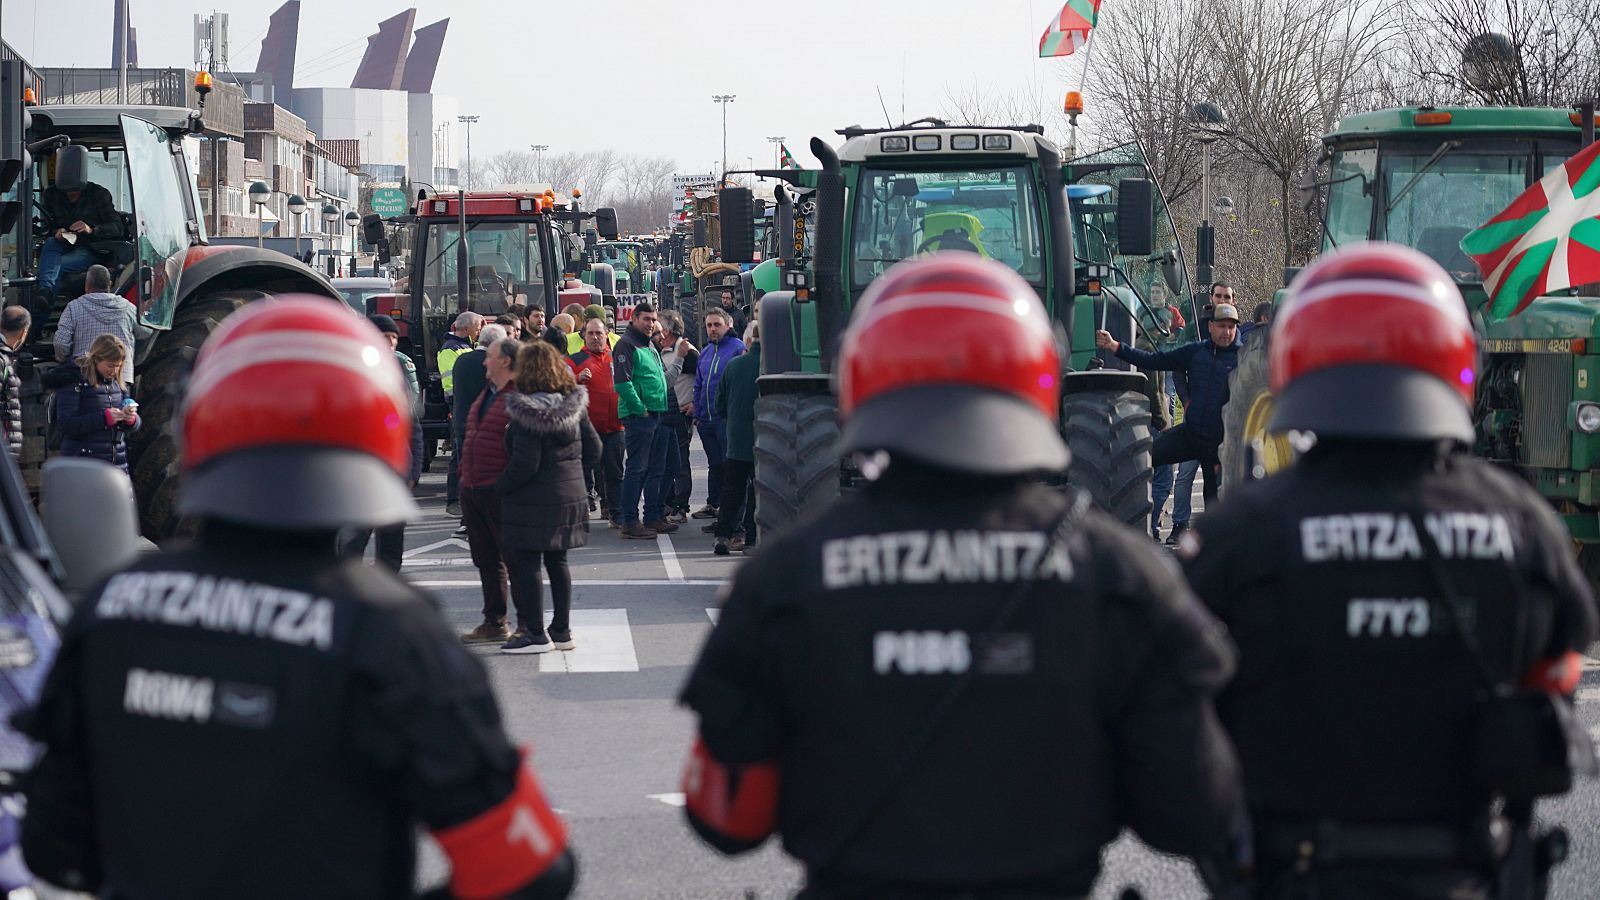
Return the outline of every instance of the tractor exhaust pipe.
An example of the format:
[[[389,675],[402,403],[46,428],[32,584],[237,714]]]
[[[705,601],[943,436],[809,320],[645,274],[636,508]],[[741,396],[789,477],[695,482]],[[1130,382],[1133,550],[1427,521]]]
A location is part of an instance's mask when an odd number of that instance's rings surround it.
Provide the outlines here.
[[[834,355],[843,321],[843,295],[841,283],[842,243],[844,212],[844,182],[838,157],[833,148],[821,139],[813,136],[809,147],[822,166],[818,181],[818,216],[814,257],[815,273],[813,299],[817,304],[816,317],[821,368],[825,372],[832,372]]]

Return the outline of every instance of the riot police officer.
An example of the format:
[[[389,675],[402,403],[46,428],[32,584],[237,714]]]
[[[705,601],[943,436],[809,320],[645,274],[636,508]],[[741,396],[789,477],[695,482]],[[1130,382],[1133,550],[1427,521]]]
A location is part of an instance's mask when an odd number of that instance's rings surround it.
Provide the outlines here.
[[[775,539],[739,571],[682,695],[700,722],[684,781],[688,820],[704,839],[726,853],[755,848],[775,831],[807,871],[806,898],[1062,898],[1086,896],[1099,868],[1101,848],[1128,826],[1157,848],[1208,860],[1224,852],[1242,803],[1234,754],[1213,715],[1212,696],[1232,670],[1232,647],[1182,582],[1178,567],[1133,533],[1091,508],[1084,494],[1042,485],[1028,476],[1064,469],[1069,455],[1057,431],[1060,367],[1050,322],[1033,289],[1002,264],[952,252],[899,264],[868,289],[843,340],[839,374],[843,449],[860,455],[871,483]]]
[[[1366,243],[1324,257],[1300,273],[1275,321],[1270,363],[1276,402],[1270,428],[1314,433],[1317,443],[1286,473],[1238,488],[1205,517],[1183,548],[1190,582],[1240,645],[1240,673],[1218,700],[1218,711],[1239,749],[1255,833],[1256,889],[1260,897],[1514,898],[1543,896],[1537,884],[1560,851],[1554,838],[1540,842],[1527,831],[1534,796],[1563,789],[1571,760],[1593,759],[1581,729],[1547,727],[1569,710],[1579,671],[1577,652],[1595,637],[1594,599],[1572,558],[1571,541],[1547,503],[1515,476],[1464,454],[1474,439],[1471,407],[1478,370],[1476,339],[1462,297],[1444,269],[1416,250]]]
[[[425,825],[454,864],[450,892],[459,897],[560,898],[569,893],[575,874],[563,827],[505,732],[483,668],[455,639],[428,596],[387,570],[336,558],[334,532],[342,527],[384,527],[416,512],[401,474],[408,460],[409,399],[389,349],[375,328],[322,297],[260,300],[229,317],[200,351],[183,409],[181,514],[203,522],[197,546],[150,554],[90,594],[71,620],[29,729],[46,747],[28,783],[23,848],[29,867],[51,882],[116,898],[403,897],[413,893],[414,826]]]

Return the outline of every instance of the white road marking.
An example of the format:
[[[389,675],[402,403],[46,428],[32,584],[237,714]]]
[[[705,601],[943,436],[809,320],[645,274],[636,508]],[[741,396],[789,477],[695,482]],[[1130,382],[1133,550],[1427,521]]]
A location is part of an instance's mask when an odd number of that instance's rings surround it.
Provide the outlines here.
[[[1580,704],[1589,701],[1600,701],[1600,687],[1585,687],[1579,689],[1576,694],[1576,703]]]
[[[713,625],[718,623],[720,616],[720,608],[707,608],[706,612]]]
[[[617,579],[599,579],[597,580],[574,580],[573,585],[578,587],[589,586],[648,586],[652,587],[679,586],[721,586],[725,581],[716,579],[683,580]],[[411,582],[414,586],[439,588],[462,587],[479,587],[482,583],[476,579],[471,580],[428,580]]]
[[[637,672],[639,668],[626,609],[573,609],[570,615],[571,632],[577,649],[569,651],[552,651],[540,655],[540,672]]]
[[[408,559],[417,555],[444,548],[451,547],[470,551],[470,546],[466,540],[453,536],[403,552],[403,557]],[[470,565],[470,557],[466,560]]]
[[[647,798],[670,806],[679,807],[684,807],[686,802],[685,795],[681,792],[675,792],[671,793],[666,793],[646,795]]]
[[[673,544],[668,534],[657,534],[657,542],[668,578],[674,582],[681,582],[685,580],[684,572],[677,558]]]

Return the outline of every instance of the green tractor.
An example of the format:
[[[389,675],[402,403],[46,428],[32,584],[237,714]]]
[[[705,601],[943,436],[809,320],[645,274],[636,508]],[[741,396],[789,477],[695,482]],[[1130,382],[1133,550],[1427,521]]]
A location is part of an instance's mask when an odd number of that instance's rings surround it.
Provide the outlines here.
[[[773,213],[774,246],[784,248],[778,288],[764,294],[760,314],[763,369],[756,408],[756,485],[758,526],[768,535],[823,504],[860,477],[852,460],[837,455],[837,403],[830,384],[839,340],[855,302],[872,281],[898,261],[938,250],[962,250],[1002,261],[1033,285],[1058,326],[1065,345],[1071,347],[1080,304],[1076,303],[1075,223],[1069,220],[1065,187],[1068,170],[1040,127],[950,127],[934,119],[892,129],[844,128],[840,148],[814,138],[810,148],[822,164],[821,170],[773,170],[756,173],[782,181]],[[1064,358],[1062,426],[1075,456],[1066,480],[1086,488],[1104,508],[1142,528],[1149,514],[1150,420],[1143,374],[1109,369],[1074,371]],[[748,188],[722,190],[720,216],[723,259],[730,264],[755,262],[755,204]],[[1151,226],[1150,194],[1131,189],[1116,201],[1130,236]],[[1083,336],[1092,347],[1092,328]]]
[[[1416,248],[1441,264],[1458,282],[1482,339],[1484,354],[1475,411],[1477,455],[1517,471],[1552,503],[1574,538],[1591,579],[1600,576],[1600,299],[1573,289],[1537,298],[1522,314],[1503,322],[1487,322],[1482,311],[1487,298],[1477,266],[1459,247],[1462,237],[1500,212],[1553,167],[1575,154],[1590,139],[1582,114],[1559,108],[1439,108],[1391,109],[1349,116],[1323,139],[1328,174],[1317,187],[1326,191],[1322,247],[1326,250],[1365,240],[1386,240]],[[1224,484],[1267,476],[1285,467],[1313,436],[1268,433],[1272,401],[1266,378],[1270,330],[1258,330],[1248,339],[1231,382],[1223,450]]]

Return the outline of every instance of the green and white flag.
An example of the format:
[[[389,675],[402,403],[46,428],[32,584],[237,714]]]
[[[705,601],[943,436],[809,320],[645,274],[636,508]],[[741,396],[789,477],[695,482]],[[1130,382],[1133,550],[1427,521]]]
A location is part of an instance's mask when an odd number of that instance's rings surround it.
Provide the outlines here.
[[[1540,182],[1530,187],[1505,210],[1460,240],[1461,249],[1475,260],[1481,272],[1489,299],[1484,315],[1494,321],[1502,321],[1521,312],[1539,295],[1600,281],[1600,142],[1596,142],[1550,171]]]

